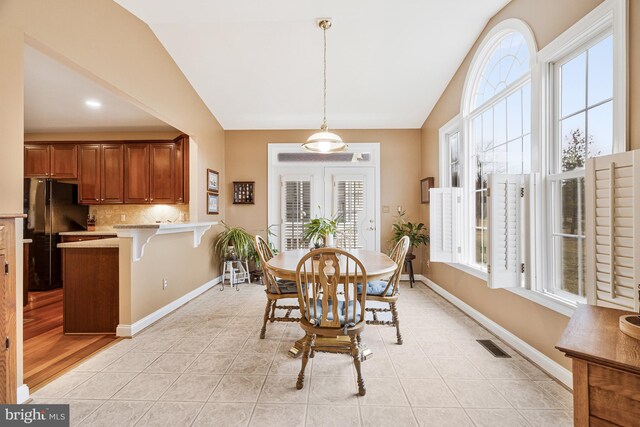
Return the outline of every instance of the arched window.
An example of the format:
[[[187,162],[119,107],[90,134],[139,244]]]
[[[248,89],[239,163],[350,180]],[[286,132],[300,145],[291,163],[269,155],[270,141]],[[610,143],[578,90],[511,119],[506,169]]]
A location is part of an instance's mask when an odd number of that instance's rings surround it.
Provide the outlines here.
[[[470,226],[469,259],[471,263],[484,268],[487,263],[488,222],[486,198],[488,177],[491,173],[508,174],[525,174],[531,171],[531,70],[536,50],[534,39],[527,25],[518,20],[507,20],[495,27],[486,37],[477,52],[467,76],[462,109],[466,132],[466,171],[465,188],[469,201]]]

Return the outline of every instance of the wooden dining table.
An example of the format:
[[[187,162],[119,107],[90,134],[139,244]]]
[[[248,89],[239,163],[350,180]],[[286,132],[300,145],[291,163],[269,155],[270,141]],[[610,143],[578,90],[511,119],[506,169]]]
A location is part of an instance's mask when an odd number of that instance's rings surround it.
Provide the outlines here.
[[[390,277],[398,267],[396,263],[386,254],[374,251],[358,249],[345,250],[360,260],[366,272],[367,281],[384,279]],[[270,268],[274,270],[275,276],[281,279],[296,281],[296,269],[299,262],[305,254],[309,253],[309,249],[298,249],[296,250],[284,251],[275,256],[267,262]],[[317,337],[316,341],[319,345],[331,347],[333,341],[335,341],[335,346],[341,346],[345,344],[341,341],[349,340],[349,337],[328,338],[324,337]],[[289,356],[296,357],[301,353],[304,336],[296,341],[294,345],[289,351]],[[368,348],[364,348],[362,354],[364,359],[372,356],[372,352]],[[360,281],[364,278],[359,274],[355,279]],[[350,271],[350,276],[354,273]]]

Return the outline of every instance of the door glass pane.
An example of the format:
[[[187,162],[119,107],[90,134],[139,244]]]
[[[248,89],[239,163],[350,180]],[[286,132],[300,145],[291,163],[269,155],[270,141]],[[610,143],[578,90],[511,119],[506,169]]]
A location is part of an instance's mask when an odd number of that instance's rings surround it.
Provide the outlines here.
[[[479,228],[475,229],[475,262],[478,264],[483,264],[483,249],[482,245],[483,239],[483,230]]]
[[[304,248],[309,247],[309,242],[303,238],[305,224],[310,219],[311,207],[311,181],[285,181],[284,191],[283,212],[284,216],[282,225],[283,243],[285,250]]]
[[[608,99],[613,96],[613,37],[609,36],[588,50],[588,67],[589,73],[588,78],[589,82],[588,87],[588,102],[590,106]]]
[[[565,117],[571,114],[586,108],[586,60],[587,54],[584,52],[563,65],[560,69],[561,93],[561,116]]]
[[[336,245],[341,248],[361,248],[360,235],[360,227],[362,226],[364,207],[364,181],[358,180],[350,181],[338,181],[336,186],[337,214],[339,219],[338,226],[338,231],[336,234]]]

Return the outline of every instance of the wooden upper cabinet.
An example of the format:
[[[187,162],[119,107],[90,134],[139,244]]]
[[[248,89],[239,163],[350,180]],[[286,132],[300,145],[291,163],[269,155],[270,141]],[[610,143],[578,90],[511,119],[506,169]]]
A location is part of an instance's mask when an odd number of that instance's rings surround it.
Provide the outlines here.
[[[171,204],[176,203],[175,192],[175,144],[171,142],[169,143],[153,143],[149,144],[150,165],[149,192],[149,202],[156,204]]]
[[[182,135],[174,140],[175,144],[175,202],[181,204],[185,204],[189,202],[189,137],[186,135]]]
[[[149,144],[132,143],[130,144],[124,144],[124,202],[132,204],[142,204],[149,203]]]
[[[99,204],[101,196],[101,152],[99,144],[87,144],[79,146],[78,195],[80,204]]]
[[[78,146],[75,144],[50,144],[50,177],[58,179],[76,179],[78,176],[78,161],[77,154]]]
[[[101,184],[101,203],[108,204],[119,204],[124,203],[124,183],[125,179],[124,164],[124,145],[115,143],[113,144],[101,144],[101,176],[100,180]]]
[[[25,145],[24,150],[24,175],[26,178],[35,177],[49,177],[50,169],[50,154],[49,145],[44,144],[33,145]]]

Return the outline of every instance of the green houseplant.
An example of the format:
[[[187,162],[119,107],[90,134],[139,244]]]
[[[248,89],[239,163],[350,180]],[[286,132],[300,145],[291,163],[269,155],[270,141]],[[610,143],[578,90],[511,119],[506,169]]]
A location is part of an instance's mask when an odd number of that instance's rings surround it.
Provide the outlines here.
[[[339,215],[334,215],[333,219],[324,217],[314,218],[304,225],[304,233],[303,238],[311,243],[316,247],[331,245],[333,243],[330,241],[337,231],[339,219],[340,221]]]
[[[254,259],[255,255],[255,249],[253,239],[255,238],[242,227],[229,227],[223,220],[224,230],[219,233],[214,244],[214,250],[221,260],[236,258],[242,260]]]
[[[424,224],[425,223],[414,223],[410,222],[405,219],[406,211],[403,211],[398,214],[396,223],[393,224],[392,229],[393,232],[391,240],[392,244],[397,244],[404,236],[408,236],[410,241],[409,253],[412,253],[413,248],[416,248],[422,245],[428,245],[430,241],[429,239],[428,230]]]

